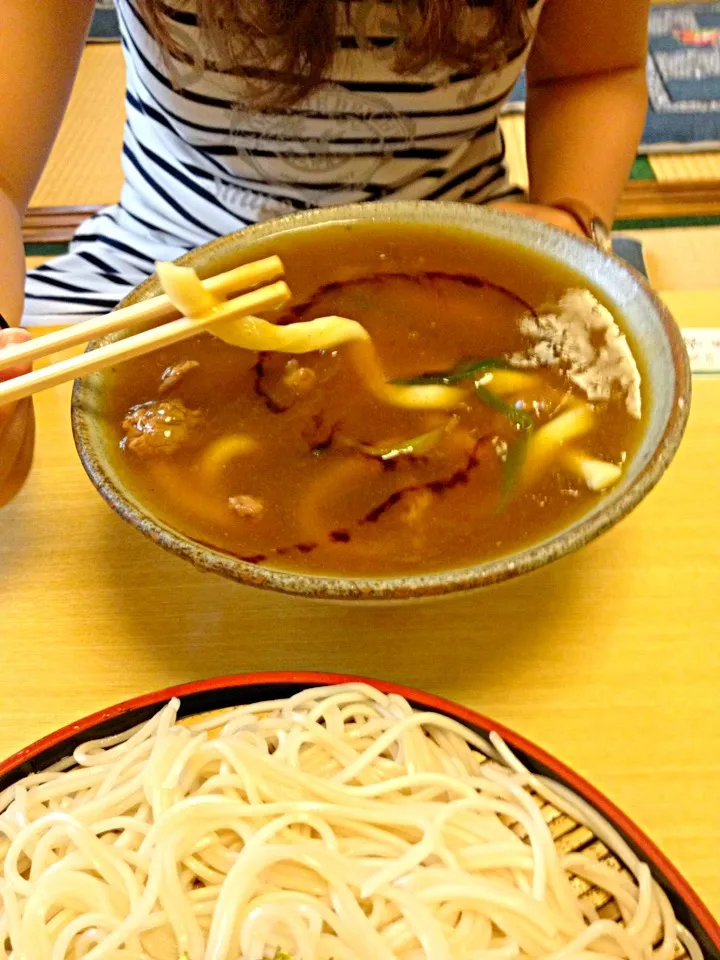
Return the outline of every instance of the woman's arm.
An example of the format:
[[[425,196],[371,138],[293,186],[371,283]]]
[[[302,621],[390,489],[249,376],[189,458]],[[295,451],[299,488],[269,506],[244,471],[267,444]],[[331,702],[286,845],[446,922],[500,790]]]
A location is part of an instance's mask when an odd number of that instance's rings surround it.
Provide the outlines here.
[[[0,312],[11,326],[16,326],[22,317],[25,264],[22,240],[22,220],[59,128],[77,70],[94,5],[90,0],[0,0]],[[28,400],[17,405],[0,407],[0,506],[10,500],[20,488],[30,467],[34,437],[33,404]],[[27,338],[23,331],[10,330],[0,333],[0,348]],[[2,371],[1,380],[14,371]]]
[[[531,203],[549,205],[564,198],[579,199],[611,225],[641,138],[647,107],[646,66],[648,39],[649,0],[546,0],[528,67],[526,134]]]
[[[0,0],[0,311],[11,324],[18,324],[22,313],[24,270],[24,254],[21,239],[22,220],[56,137],[74,81],[93,9],[93,0],[44,0],[29,3],[25,0]]]

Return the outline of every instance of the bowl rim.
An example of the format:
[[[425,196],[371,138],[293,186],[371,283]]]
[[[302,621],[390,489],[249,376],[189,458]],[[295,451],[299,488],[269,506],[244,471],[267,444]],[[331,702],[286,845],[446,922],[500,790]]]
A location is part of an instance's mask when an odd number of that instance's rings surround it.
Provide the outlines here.
[[[497,732],[532,772],[549,775],[567,786],[590,804],[615,827],[637,856],[648,864],[653,875],[670,899],[678,919],[696,937],[707,960],[720,960],[720,924],[687,880],[650,838],[605,795],[572,769],[529,739],[487,716],[444,697],[395,682],[343,673],[299,670],[249,672],[187,682],[127,699],[70,723],[0,761],[0,793],[27,774],[43,769],[57,760],[70,755],[77,745],[91,739],[123,731],[147,719],[174,697],[181,701],[178,717],[194,716],[217,709],[225,709],[255,701],[248,698],[268,699],[267,689],[275,689],[278,696],[289,687],[294,692],[311,687],[344,683],[366,683],[383,692],[401,695],[414,706],[444,714],[485,735],[491,731]],[[265,692],[261,698],[250,692],[257,689]]]
[[[530,220],[530,228],[541,238],[560,240],[578,253],[612,265],[629,275],[654,310],[670,350],[674,373],[674,388],[668,420],[657,445],[629,487],[619,496],[609,495],[603,506],[577,519],[572,526],[514,553],[468,566],[432,573],[375,577],[346,577],[288,571],[252,563],[184,535],[132,502],[104,464],[93,443],[91,389],[86,379],[76,380],[72,392],[71,421],[74,441],[84,469],[103,499],[125,520],[157,545],[189,562],[196,568],[251,586],[311,599],[338,601],[393,601],[440,596],[491,586],[534,571],[590,543],[627,516],[660,480],[680,445],[689,415],[692,386],[689,361],[680,330],[666,307],[639,272],[615,256],[602,253],[594,244],[550,225]],[[515,223],[529,219],[485,207],[452,202],[397,201],[372,204],[358,204],[316,209],[253,225],[200,246],[179,258],[178,264],[191,264],[216,252],[221,257],[223,246],[231,242],[238,251],[293,230],[351,221],[404,222],[446,226],[480,233],[484,222]],[[157,280],[154,274],[133,291],[116,309],[138,302],[153,294]],[[88,351],[120,337],[117,333],[88,344]],[[512,242],[522,245],[523,241],[513,237]],[[454,224],[453,217],[463,220]]]

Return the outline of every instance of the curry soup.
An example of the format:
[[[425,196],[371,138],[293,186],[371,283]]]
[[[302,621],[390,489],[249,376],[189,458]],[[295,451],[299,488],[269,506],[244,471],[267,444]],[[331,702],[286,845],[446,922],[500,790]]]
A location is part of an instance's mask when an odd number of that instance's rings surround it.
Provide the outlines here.
[[[200,542],[255,563],[281,569],[334,575],[377,576],[430,572],[470,565],[535,544],[590,510],[604,493],[591,489],[557,452],[528,474],[525,461],[535,433],[581,395],[558,367],[506,371],[507,360],[529,349],[518,321],[551,305],[580,282],[572,272],[507,244],[456,230],[360,222],[302,230],[253,247],[247,260],[276,252],[284,261],[294,306],[270,318],[282,324],[339,314],[365,326],[386,379],[419,383],[417,376],[440,370],[464,393],[454,409],[402,408],[368,391],[361,373],[364,356],[351,344],[300,356],[250,353],[205,334],[106,371],[104,420],[119,477],[159,519]],[[573,445],[590,457],[621,466],[636,448],[643,424],[629,415],[620,395],[587,405],[594,423]],[[496,394],[492,384],[510,376],[510,387]]]

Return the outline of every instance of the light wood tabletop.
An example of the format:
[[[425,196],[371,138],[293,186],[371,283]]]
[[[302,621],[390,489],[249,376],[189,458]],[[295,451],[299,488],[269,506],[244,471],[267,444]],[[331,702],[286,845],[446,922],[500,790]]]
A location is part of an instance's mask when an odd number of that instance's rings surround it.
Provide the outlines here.
[[[31,479],[19,499],[0,515],[0,756],[84,714],[131,695],[200,677],[262,669],[331,669],[397,680],[459,700],[518,730],[570,764],[619,804],[668,854],[715,913],[720,915],[720,573],[720,379],[697,379],[687,437],[667,476],[632,516],[594,544],[532,576],[480,594],[408,607],[357,607],[322,605],[252,591],[196,571],[149,543],[112,513],[87,480],[73,448],[68,415],[70,387],[57,388],[37,397],[38,447]],[[719,295],[674,293],[673,306],[683,325],[700,326]]]

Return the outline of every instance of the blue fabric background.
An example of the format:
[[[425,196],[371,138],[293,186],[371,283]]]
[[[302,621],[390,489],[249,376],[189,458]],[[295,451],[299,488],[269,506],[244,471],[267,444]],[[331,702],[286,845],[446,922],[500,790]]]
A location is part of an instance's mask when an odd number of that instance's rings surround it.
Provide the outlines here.
[[[119,39],[119,28],[117,16],[114,8],[112,0],[96,0],[96,9],[91,26],[89,37],[90,41],[114,41]]]

